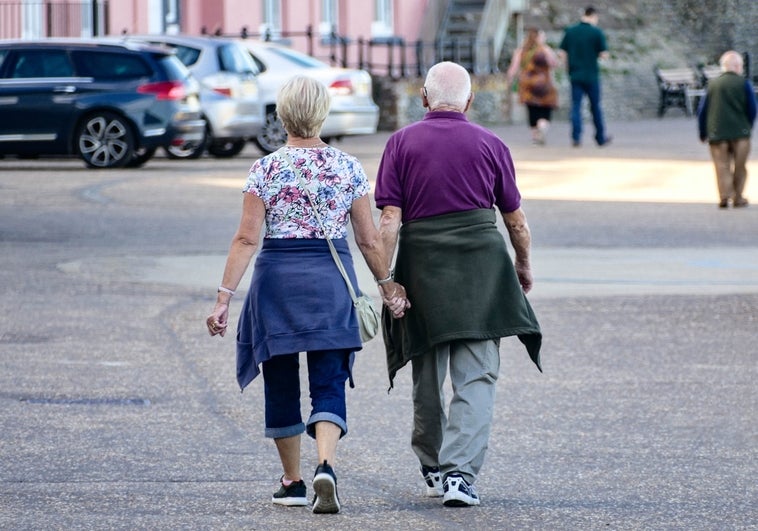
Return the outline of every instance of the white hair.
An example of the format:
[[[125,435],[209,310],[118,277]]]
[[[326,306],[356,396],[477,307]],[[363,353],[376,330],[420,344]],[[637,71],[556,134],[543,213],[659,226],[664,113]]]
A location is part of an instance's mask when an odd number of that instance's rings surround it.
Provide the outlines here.
[[[461,66],[455,63],[446,61],[438,63],[431,67],[427,74],[425,82],[426,95],[430,109],[435,109],[441,106],[445,106],[457,109],[461,111],[465,110],[468,101],[471,94],[471,80],[468,72]]]
[[[721,57],[719,62],[722,72],[732,72],[742,74],[744,65],[742,55],[735,51],[731,50],[724,53]]]

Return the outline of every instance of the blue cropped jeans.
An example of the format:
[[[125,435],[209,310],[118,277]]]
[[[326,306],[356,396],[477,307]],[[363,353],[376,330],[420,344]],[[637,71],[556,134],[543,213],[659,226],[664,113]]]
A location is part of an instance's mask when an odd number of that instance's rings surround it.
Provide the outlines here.
[[[303,423],[301,412],[300,395],[299,354],[277,355],[262,363],[265,403],[265,436],[271,438],[280,438],[298,435],[305,431],[315,439],[315,423],[322,421],[329,421],[341,428],[343,437],[347,433],[345,383],[350,377],[350,350],[324,350],[307,352],[308,375],[311,404],[311,412],[307,424]]]

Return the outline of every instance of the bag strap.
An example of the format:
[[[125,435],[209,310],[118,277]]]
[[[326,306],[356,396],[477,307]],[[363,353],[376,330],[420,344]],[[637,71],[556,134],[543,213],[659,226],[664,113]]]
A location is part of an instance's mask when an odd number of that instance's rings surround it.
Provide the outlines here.
[[[345,282],[354,305],[358,302],[357,297],[343,264],[331,240],[328,236],[315,204],[314,200],[306,185],[305,179],[300,171],[295,166],[288,152],[286,147],[281,147],[278,152],[296,175],[303,190],[311,206],[315,217],[320,227],[329,246],[331,255]]]

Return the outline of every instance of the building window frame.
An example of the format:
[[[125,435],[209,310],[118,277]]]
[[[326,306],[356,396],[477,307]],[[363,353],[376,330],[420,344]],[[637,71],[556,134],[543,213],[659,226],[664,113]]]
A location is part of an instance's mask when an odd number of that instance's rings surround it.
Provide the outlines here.
[[[339,26],[339,0],[322,0],[321,5],[321,18],[319,26],[319,33],[322,39],[331,37],[332,31],[336,33]]]
[[[371,36],[373,40],[389,39],[393,37],[394,33],[394,23],[393,0],[375,0],[374,20],[371,26]]]
[[[282,28],[282,4],[281,0],[264,0],[262,5],[263,11],[263,22],[258,31],[263,35],[269,35],[272,39],[276,39],[281,36]]]

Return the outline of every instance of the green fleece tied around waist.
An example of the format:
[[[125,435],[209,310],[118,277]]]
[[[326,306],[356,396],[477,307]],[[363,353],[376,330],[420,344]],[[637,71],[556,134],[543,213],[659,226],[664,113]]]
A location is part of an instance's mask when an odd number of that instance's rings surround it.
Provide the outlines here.
[[[516,335],[525,346],[532,360],[541,372],[539,355],[542,337],[538,321],[520,285],[504,239],[496,225],[496,215],[494,209],[479,209],[425,218],[406,223],[401,227],[394,279],[405,286],[412,306],[401,319],[393,319],[385,307],[383,314],[383,332],[386,348],[390,387],[397,372],[413,357],[429,351],[434,345],[459,339],[492,339]]]

